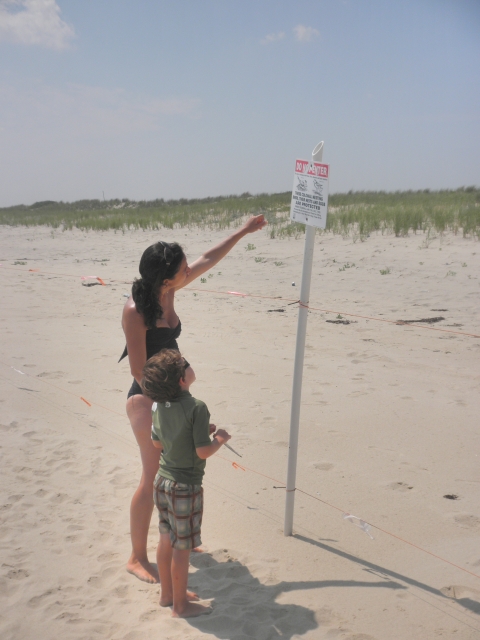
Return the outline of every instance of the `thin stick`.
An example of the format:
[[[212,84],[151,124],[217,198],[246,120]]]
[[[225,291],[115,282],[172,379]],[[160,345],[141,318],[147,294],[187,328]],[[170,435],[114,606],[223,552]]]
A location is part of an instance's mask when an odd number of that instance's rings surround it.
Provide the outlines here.
[[[237,452],[229,445],[226,443],[224,443],[225,448],[226,447],[238,456],[240,457],[244,457],[241,455]]]

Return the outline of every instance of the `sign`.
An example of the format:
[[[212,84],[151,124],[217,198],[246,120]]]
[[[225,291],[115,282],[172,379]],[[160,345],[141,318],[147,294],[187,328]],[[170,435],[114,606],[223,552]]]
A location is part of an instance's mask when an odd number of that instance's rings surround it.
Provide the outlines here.
[[[324,229],[326,226],[328,203],[328,187],[329,165],[310,161],[297,159],[296,162],[290,214],[290,220]]]

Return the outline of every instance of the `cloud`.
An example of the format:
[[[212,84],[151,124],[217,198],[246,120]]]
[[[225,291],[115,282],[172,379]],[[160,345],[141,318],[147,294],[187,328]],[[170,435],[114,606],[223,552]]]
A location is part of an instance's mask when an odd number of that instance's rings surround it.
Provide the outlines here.
[[[75,36],[74,29],[60,18],[60,9],[55,0],[0,0],[0,40],[15,42],[26,45],[38,45],[59,50],[67,48],[70,42]]]
[[[275,34],[269,34],[264,37],[260,42],[264,45],[270,44],[274,42],[278,41],[284,38],[285,37],[285,33],[283,32],[279,32]]]
[[[311,27],[307,27],[303,25],[297,25],[293,30],[295,34],[296,39],[301,42],[307,42],[311,41],[314,37],[318,37],[320,35],[317,29]]]
[[[174,116],[194,118],[199,117],[200,100],[193,98],[164,98],[153,96],[133,94],[120,88],[109,88],[72,84],[60,88],[37,82],[29,86],[14,86],[10,84],[0,84],[0,113],[10,129],[19,131],[29,125],[36,131],[64,132],[70,135],[114,135],[159,130],[165,119]]]

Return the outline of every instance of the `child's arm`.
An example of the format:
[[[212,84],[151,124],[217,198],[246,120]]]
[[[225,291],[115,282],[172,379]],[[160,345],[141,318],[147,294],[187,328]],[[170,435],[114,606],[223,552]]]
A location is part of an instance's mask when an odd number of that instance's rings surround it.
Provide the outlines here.
[[[231,436],[223,429],[216,430],[216,432],[210,445],[200,447],[196,448],[196,452],[199,458],[206,459],[213,455],[220,449],[222,445],[230,440]]]
[[[155,448],[159,449],[163,449],[162,443],[159,441],[152,438],[152,443]]]

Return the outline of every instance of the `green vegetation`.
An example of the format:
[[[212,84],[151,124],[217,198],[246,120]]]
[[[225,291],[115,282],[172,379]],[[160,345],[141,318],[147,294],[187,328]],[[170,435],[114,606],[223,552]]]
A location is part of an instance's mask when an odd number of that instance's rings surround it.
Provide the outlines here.
[[[390,274],[390,268],[386,267],[388,268],[382,269],[380,270],[380,274],[382,275],[386,275]]]
[[[76,228],[83,230],[101,230],[112,229],[124,232],[130,229],[192,228],[221,229],[238,226],[247,215],[264,214],[269,223],[267,231],[272,239],[278,237],[300,237],[305,231],[304,225],[290,222],[289,215],[291,192],[274,194],[243,195],[187,200],[131,201],[127,199],[106,201],[94,200],[83,200],[72,203],[45,201],[29,206],[21,205],[0,209],[0,225],[21,225],[25,226],[46,225],[54,229],[65,230]],[[331,233],[352,236],[354,240],[363,240],[374,232],[393,233],[397,236],[405,236],[411,233],[423,232],[425,248],[443,232],[461,233],[466,237],[480,238],[480,189],[475,187],[463,187],[458,190],[389,192],[354,192],[330,195],[326,233]]]

